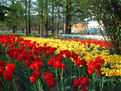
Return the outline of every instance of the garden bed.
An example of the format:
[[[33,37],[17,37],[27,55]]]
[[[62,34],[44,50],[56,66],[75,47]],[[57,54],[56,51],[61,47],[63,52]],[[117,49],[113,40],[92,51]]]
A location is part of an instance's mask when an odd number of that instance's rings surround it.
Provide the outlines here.
[[[27,89],[25,90],[28,91],[81,91],[94,91],[92,90],[101,91],[120,91],[120,86],[121,82],[120,80],[121,72],[120,67],[121,69],[121,55],[111,55],[110,51],[106,48],[110,46],[104,46],[100,44],[103,42],[84,41],[86,40],[80,41],[82,42],[75,40],[63,40],[55,39],[30,37],[26,37],[22,38],[14,35],[2,35],[4,36],[0,36],[0,66],[2,67],[0,73],[1,71],[1,78],[0,82],[2,82],[2,83],[1,87],[2,91],[10,91],[13,89],[12,91],[19,91],[20,90],[18,86],[19,84]],[[10,88],[8,87],[12,86],[12,88]],[[15,77],[12,76],[15,75]]]

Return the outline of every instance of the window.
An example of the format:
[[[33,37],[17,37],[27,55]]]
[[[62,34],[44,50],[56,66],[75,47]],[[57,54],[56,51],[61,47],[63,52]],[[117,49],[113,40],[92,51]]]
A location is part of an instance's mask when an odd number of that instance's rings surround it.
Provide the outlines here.
[[[84,24],[82,24],[82,29],[84,26]]]
[[[78,28],[77,24],[76,26],[75,24],[75,28]]]

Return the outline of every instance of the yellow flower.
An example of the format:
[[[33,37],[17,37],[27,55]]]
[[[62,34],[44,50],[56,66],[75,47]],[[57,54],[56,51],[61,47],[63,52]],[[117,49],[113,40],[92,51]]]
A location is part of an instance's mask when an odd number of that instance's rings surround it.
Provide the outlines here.
[[[83,58],[84,59],[88,62],[90,61],[94,61],[95,58],[99,56],[103,59],[104,59],[105,63],[104,64],[102,69],[101,67],[102,73],[103,74],[105,74],[107,76],[119,76],[117,75],[121,76],[121,55],[115,55],[117,54],[112,55],[108,55],[110,54],[110,51],[106,49],[104,48],[106,47],[101,47],[105,49],[101,51],[98,49],[100,46],[101,45],[96,45],[92,43],[90,43],[90,47],[88,47],[88,43],[84,44],[80,42],[70,41],[72,42],[65,40],[55,39],[45,38],[47,39],[43,38],[29,37],[24,37],[24,39],[28,40],[28,39],[32,41],[32,42],[35,41],[38,43],[39,43],[40,46],[45,46],[42,44],[47,43],[48,46],[55,47],[57,48],[56,53],[55,51],[56,54],[60,52],[60,50],[70,50],[70,51],[78,54],[81,59]],[[107,67],[107,63],[109,65],[110,63],[110,67],[113,69],[104,68]],[[71,61],[75,63],[74,59],[72,58],[69,59],[73,60]],[[65,55],[64,56],[65,58]],[[80,66],[81,68],[81,65]]]

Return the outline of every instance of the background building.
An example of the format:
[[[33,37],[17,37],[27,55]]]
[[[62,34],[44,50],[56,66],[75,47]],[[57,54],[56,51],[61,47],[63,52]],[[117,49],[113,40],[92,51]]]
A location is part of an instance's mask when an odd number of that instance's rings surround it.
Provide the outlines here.
[[[82,33],[88,30],[88,22],[80,22],[76,24],[73,24],[72,27],[72,33]]]

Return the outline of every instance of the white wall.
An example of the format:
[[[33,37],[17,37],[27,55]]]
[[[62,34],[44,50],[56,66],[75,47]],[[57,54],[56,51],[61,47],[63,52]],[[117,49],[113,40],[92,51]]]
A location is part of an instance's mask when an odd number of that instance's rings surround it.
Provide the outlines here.
[[[96,21],[88,21],[88,32],[91,33],[97,33],[98,32],[99,34],[100,30],[98,29],[104,30],[103,25],[102,23],[101,25]],[[96,28],[96,31],[92,29],[95,28]]]
[[[99,26],[98,22],[96,21],[89,21],[88,24],[88,28],[98,28]]]

